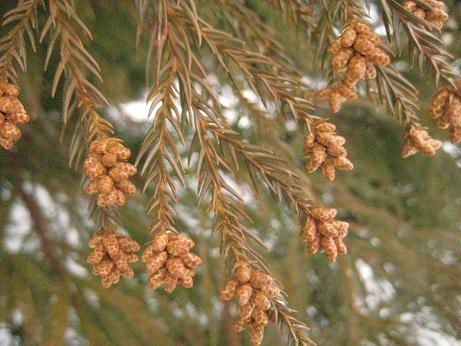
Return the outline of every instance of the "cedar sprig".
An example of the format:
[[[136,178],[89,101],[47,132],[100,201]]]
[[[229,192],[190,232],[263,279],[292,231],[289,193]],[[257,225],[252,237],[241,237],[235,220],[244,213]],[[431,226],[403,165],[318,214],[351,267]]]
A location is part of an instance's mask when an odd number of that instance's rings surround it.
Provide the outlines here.
[[[160,72],[176,70],[172,72],[181,81],[180,85],[185,95],[182,104],[186,109],[188,113],[197,114],[204,112],[207,116],[207,126],[217,138],[221,144],[225,144],[233,159],[233,163],[237,168],[236,152],[244,158],[252,181],[256,182],[255,172],[259,173],[272,192],[280,199],[284,198],[290,202],[299,213],[308,206],[305,195],[302,191],[302,184],[300,178],[294,173],[289,170],[286,164],[280,165],[282,160],[278,159],[269,151],[257,146],[246,144],[238,140],[227,127],[220,113],[211,110],[207,101],[215,102],[216,96],[208,92],[212,86],[204,87],[200,95],[192,83],[196,77],[206,78],[198,60],[193,54],[189,47],[185,48],[186,42],[178,41],[178,23],[172,17],[168,18],[168,11],[159,8],[159,18],[162,16],[157,27],[155,34],[158,41],[155,46],[162,51],[157,53],[157,57],[170,56],[171,61],[167,64],[161,63],[157,65],[157,80]],[[176,136],[182,139],[182,132],[177,132],[179,128],[179,120],[182,116],[177,109],[173,101],[169,100],[169,105],[172,109],[168,119],[175,122],[171,124],[176,131]],[[155,102],[150,109],[155,108],[166,94],[160,85],[151,91],[150,95],[155,96]],[[192,60],[193,73],[186,69],[178,71],[185,66],[184,61],[188,56],[193,56]],[[145,157],[151,151],[143,145],[141,151]],[[168,108],[163,103],[158,112],[162,112]],[[178,165],[174,170],[177,175],[182,172]],[[159,7],[169,5],[164,0]],[[174,157],[178,158],[179,154],[176,149]],[[173,76],[166,80],[172,81]],[[152,160],[152,162],[158,163],[160,161]],[[181,160],[176,160],[179,166]],[[197,76],[195,71],[202,74]],[[171,140],[168,145],[173,145]],[[201,86],[205,85],[203,80]],[[154,149],[161,147],[157,145]],[[155,153],[150,155],[155,157]],[[153,167],[150,171],[155,171]],[[153,180],[148,177],[148,181]]]
[[[365,83],[369,93],[373,94],[377,92],[379,101],[383,104],[392,115],[401,121],[407,123],[418,122],[417,111],[418,107],[417,104],[418,98],[416,88],[397,70],[391,66],[381,67],[377,66],[377,70],[376,83]],[[319,24],[317,28],[318,44],[326,53],[326,44],[332,43],[336,36],[334,32],[336,28],[343,28],[352,22],[357,20],[361,21],[366,15],[362,4],[354,0],[335,0],[321,4]],[[331,70],[325,63],[324,67],[328,73]]]
[[[199,200],[208,192],[212,197],[208,207],[216,215],[212,226],[213,232],[219,232],[222,240],[222,253],[233,263],[253,263],[254,267],[273,277],[263,257],[254,250],[247,241],[251,238],[263,245],[261,240],[254,235],[240,222],[240,218],[250,219],[244,210],[244,206],[238,193],[229,185],[221,172],[222,170],[230,172],[230,168],[220,156],[208,129],[209,122],[201,117],[196,117],[196,142],[199,147],[199,158],[197,174],[198,182]],[[307,328],[305,324],[294,317],[294,311],[289,309],[281,302],[274,304],[272,313],[276,316],[275,321],[289,332],[290,340],[297,345],[308,345],[313,343],[304,333]],[[282,293],[278,300],[283,298]]]
[[[58,51],[60,59],[52,81],[51,94],[55,95],[61,81],[63,81],[63,100],[62,121],[65,128],[74,114],[78,112],[78,116],[70,145],[70,165],[77,168],[82,160],[85,152],[89,153],[90,145],[98,140],[112,137],[114,130],[113,125],[99,114],[100,109],[110,104],[99,89],[92,83],[91,79],[102,81],[99,64],[86,49],[83,43],[83,38],[92,39],[91,32],[77,14],[74,2],[69,0],[48,0],[47,3],[49,15],[40,34],[40,42],[44,41],[48,34],[49,39],[45,64],[45,70],[48,66],[54,50]],[[98,221],[97,229],[106,228],[114,229],[115,225],[120,224],[120,217],[118,211],[112,207],[98,207],[96,197],[90,197],[90,215]]]
[[[40,43],[49,33],[50,37],[45,64],[46,69],[50,61],[54,48],[58,45],[60,60],[53,78],[51,93],[54,97],[61,80],[63,80],[63,103],[62,120],[65,128],[75,112],[79,111],[79,117],[72,137],[70,151],[70,164],[77,168],[86,149],[85,171],[86,175],[97,166],[101,169],[90,181],[86,193],[100,192],[97,198],[94,193],[90,200],[90,213],[98,222],[97,231],[89,244],[94,249],[87,262],[94,265],[93,274],[101,276],[103,286],[108,287],[119,282],[120,275],[130,277],[134,275],[128,263],[138,261],[135,252],[139,250],[139,244],[127,237],[118,235],[115,231],[116,225],[120,223],[120,216],[114,205],[125,205],[124,192],[134,194],[136,190],[133,184],[128,181],[128,177],[136,173],[135,167],[124,161],[131,155],[130,150],[124,147],[117,138],[110,138],[114,132],[112,124],[99,115],[98,110],[109,105],[105,97],[89,79],[93,78],[102,81],[99,65],[83,45],[81,34],[87,38],[92,39],[92,34],[77,14],[74,2],[67,0],[48,0],[49,16],[40,35]],[[120,186],[123,182],[130,186]],[[91,256],[97,254],[96,258]]]
[[[210,188],[212,199],[210,203],[210,208],[216,213],[215,221],[213,225],[213,229],[221,233],[224,253],[235,259],[251,259],[258,262],[261,267],[267,269],[266,265],[262,257],[249,246],[245,238],[249,237],[259,241],[240,223],[238,215],[243,218],[247,218],[238,194],[228,185],[223,177],[219,172],[218,165],[220,168],[225,167],[230,171],[224,160],[219,157],[215,149],[209,145],[203,146],[204,143],[209,143],[210,140],[208,136],[195,135],[194,143],[202,143],[200,156],[198,166],[199,192],[198,199],[202,200]],[[294,340],[302,344],[307,344],[307,339],[303,334],[299,326],[303,325],[302,322],[298,321],[293,317],[285,317],[282,322],[292,334]],[[203,119],[204,115],[201,111],[202,100],[197,101],[195,99],[190,106],[196,123],[197,134],[204,132],[199,132],[208,122]],[[212,123],[217,124],[218,117],[211,116]],[[190,86],[186,85],[188,91],[195,92],[195,89]],[[281,309],[281,314],[287,315],[287,311]]]
[[[349,22],[355,19],[361,18],[365,18],[367,15],[362,2],[355,0],[332,0],[323,4],[322,5],[324,10],[327,14],[331,22],[332,23],[337,25],[342,28]]]
[[[269,3],[280,11],[284,13],[288,23],[293,24],[302,24],[308,34],[314,31],[316,27],[316,20],[314,15],[314,11],[317,0],[310,1],[310,3],[308,4],[300,0],[270,0]]]
[[[24,71],[27,69],[27,59],[26,36],[28,37],[31,47],[35,52],[35,36],[34,32],[37,28],[37,9],[41,2],[40,0],[20,0],[16,7],[5,13],[2,26],[12,25],[7,33],[0,38],[0,82],[12,81],[16,82],[17,74],[15,63]]]
[[[151,233],[152,240],[143,252],[143,259],[150,277],[149,286],[154,289],[164,285],[165,291],[171,293],[179,282],[186,288],[192,288],[195,268],[201,262],[200,258],[192,254],[187,255],[194,243],[184,234],[179,234],[175,227],[175,215],[172,205],[178,203],[175,184],[177,179],[184,184],[182,159],[176,144],[177,138],[184,144],[183,127],[189,123],[191,115],[202,112],[216,121],[221,116],[213,107],[219,105],[217,97],[206,81],[206,75],[200,61],[191,50],[188,41],[183,34],[183,29],[169,12],[169,2],[164,0],[159,2],[155,29],[152,33],[151,40],[154,44],[152,52],[155,56],[153,85],[146,100],[151,103],[149,115],[154,115],[153,123],[146,136],[139,153],[137,162],[143,161],[142,172],[145,178],[145,190],[149,185],[154,184],[154,190],[147,208],[152,217]],[[176,244],[182,238],[186,246],[179,245],[178,249],[187,250],[184,254],[166,243]],[[192,264],[184,256],[195,257]],[[181,103],[180,109],[177,101]]]
[[[418,94],[417,90],[412,83],[405,78],[397,69],[392,66],[376,66],[376,78],[375,83],[365,83],[369,94],[378,94],[378,99],[386,108],[389,113],[394,117],[405,124],[415,124],[419,123],[419,119],[417,115],[418,107]],[[343,15],[338,15],[333,19],[337,20],[329,23],[332,32],[335,24],[343,26],[354,20],[362,20],[365,16],[363,9],[359,11],[358,7],[364,7],[355,0],[343,1],[332,1],[337,4],[340,3],[344,5],[341,9]],[[340,10],[337,8],[336,13]]]
[[[432,32],[433,26],[430,22],[416,16],[406,8],[395,0],[386,0],[381,3],[384,13],[394,13],[400,23],[403,27],[408,40],[409,48],[411,55],[411,60],[418,66],[421,71],[426,67],[435,75],[437,82],[440,78],[446,83],[453,84],[454,80],[461,78],[459,74],[451,67],[450,62],[454,57],[443,48],[443,43],[437,35]],[[423,1],[415,1],[415,3],[423,8],[432,9],[430,5]],[[391,30],[392,21],[386,20],[384,22],[387,32]],[[394,42],[398,45],[400,41],[393,36],[389,35],[390,38],[394,37]]]
[[[206,117],[202,114],[204,107],[202,98],[198,97],[188,107],[187,101],[183,103],[194,113],[195,118],[199,117],[206,125],[208,131],[212,134],[222,150],[228,152],[234,166],[238,168],[237,156],[241,157],[246,164],[253,184],[256,189],[256,171],[263,180],[277,199],[285,199],[292,205],[302,220],[306,217],[310,204],[302,187],[301,180],[283,162],[268,151],[256,146],[245,144],[237,140],[233,132],[225,125],[225,121],[219,116]],[[161,47],[162,53],[157,52],[157,56],[163,56],[169,47],[178,60],[182,62],[181,49],[188,42],[176,42],[175,35],[178,25],[174,16],[169,15],[171,11],[159,11],[159,16],[164,16],[158,22],[168,29],[159,28],[154,35],[162,41],[157,43],[155,47]],[[198,95],[193,85],[187,84],[188,79],[181,77],[184,82],[179,85],[184,88],[186,101],[190,94]],[[226,161],[219,156],[215,158],[230,172],[231,170]],[[199,200],[204,198],[206,190],[199,185]],[[225,186],[228,192],[236,194],[224,180],[220,183]],[[183,53],[193,57],[191,50],[187,49]],[[191,59],[193,68],[199,64],[195,59]],[[197,135],[193,138],[193,143],[197,143],[199,139]],[[201,31],[203,40],[206,41],[206,35]],[[211,182],[207,181],[202,186],[209,186]],[[203,162],[199,160],[199,167],[203,168]],[[161,6],[167,6],[168,2],[163,1]],[[220,203],[226,205],[225,200]],[[166,35],[159,34],[164,31]]]
[[[80,111],[79,120],[76,126],[70,150],[70,163],[75,167],[79,164],[86,146],[98,137],[107,137],[114,133],[113,126],[98,114],[98,109],[108,106],[108,101],[95,85],[89,80],[89,75],[101,81],[100,69],[98,64],[84,46],[80,34],[81,32],[87,38],[92,39],[92,34],[77,14],[73,0],[48,0],[49,16],[40,35],[41,43],[49,33],[50,36],[45,64],[45,68],[48,67],[54,48],[58,45],[60,60],[55,72],[52,84],[51,94],[54,96],[62,79],[64,79],[62,120],[65,127],[68,123],[70,118],[78,110]]]
[[[281,65],[270,58],[244,48],[242,42],[228,33],[215,28],[193,12],[184,1],[177,6],[171,7],[175,13],[174,17],[178,20],[196,36],[198,46],[204,43],[209,47],[223,69],[229,74],[231,81],[238,78],[235,69],[244,76],[249,86],[260,98],[264,105],[276,104],[279,114],[290,116],[304,124],[313,121],[310,113],[313,109],[313,105],[306,99],[310,92],[301,82],[297,76],[293,76],[291,71],[285,71]]]
[[[225,124],[220,127],[213,123],[208,122],[206,126],[209,132],[216,140],[223,152],[228,152],[234,166],[238,169],[239,165],[238,157],[244,162],[254,188],[257,192],[257,176],[259,176],[268,188],[274,197],[279,202],[283,200],[296,211],[301,219],[306,215],[305,213],[311,204],[309,199],[306,194],[301,178],[296,173],[292,171],[287,162],[262,146],[246,143],[237,138],[232,130],[226,129]]]
[[[141,174],[145,175],[145,190],[152,182],[154,186],[154,191],[147,209],[149,213],[153,215],[152,220],[151,233],[170,231],[175,231],[174,224],[174,212],[169,202],[178,203],[175,181],[168,170],[166,163],[172,167],[175,175],[180,181],[184,182],[183,174],[184,170],[174,136],[184,141],[180,124],[181,115],[175,103],[178,98],[178,91],[174,81],[177,76],[176,61],[171,55],[166,67],[164,79],[154,86],[148,96],[148,101],[152,102],[151,110],[158,108],[153,119],[153,124],[146,135],[137,158],[137,162],[144,158]],[[170,127],[175,130],[174,134],[170,133]]]
[[[168,14],[169,4],[167,0],[161,0],[158,7],[155,29],[152,33],[151,40],[154,44],[155,59],[153,85],[148,94],[147,101],[151,103],[149,114],[154,116],[153,123],[145,137],[140,149],[136,162],[143,162],[141,174],[145,177],[145,190],[150,184],[154,184],[154,192],[147,208],[152,217],[151,234],[169,231],[177,232],[174,226],[174,213],[171,203],[176,204],[178,201],[175,184],[176,179],[184,184],[184,169],[179,151],[176,145],[176,138],[184,143],[182,125],[191,121],[187,118],[193,113],[194,109],[202,111],[212,118],[220,116],[207,101],[211,99],[211,105],[219,105],[218,99],[211,87],[206,84],[206,76],[198,58],[193,53],[188,41],[184,39],[182,27]],[[203,86],[202,94],[196,91],[195,85]],[[171,174],[167,168],[167,163],[173,169]],[[182,111],[177,105],[180,100]]]
[[[301,192],[300,184],[291,186],[279,177],[274,167],[280,164],[280,160],[276,160],[274,156],[266,151],[243,145],[227,136],[221,137],[225,132],[230,131],[226,126],[221,124],[223,120],[221,116],[214,111],[208,116],[210,109],[207,99],[214,98],[207,93],[206,87],[199,93],[192,81],[196,78],[193,73],[201,73],[200,64],[191,51],[185,49],[187,42],[179,41],[176,35],[179,31],[175,20],[168,17],[168,11],[159,11],[159,16],[163,16],[154,34],[157,39],[157,57],[169,56],[176,61],[170,64],[158,63],[157,71],[169,71],[170,76],[178,73],[175,69],[179,69],[184,66],[184,56],[192,57],[191,69],[182,71],[182,76],[177,76],[184,99],[181,103],[185,111],[192,114],[197,132],[192,142],[198,145],[202,142],[198,163],[198,199],[202,201],[209,192],[212,197],[209,207],[215,214],[215,220],[213,224],[213,230],[221,234],[224,254],[234,260],[243,259],[255,261],[263,268],[267,269],[264,259],[248,245],[247,239],[251,238],[262,244],[241,222],[240,218],[249,218],[244,211],[244,207],[237,192],[227,183],[220,170],[232,171],[223,158],[218,154],[218,150],[212,145],[210,136],[214,134],[216,142],[227,143],[228,150],[234,153],[230,155],[235,159],[235,152],[242,153],[254,167],[277,195],[285,194],[301,207],[299,209],[306,209],[304,198],[296,194]],[[306,338],[302,332],[302,322],[296,320],[293,316],[289,316],[290,311],[281,309],[279,314],[284,316],[282,324],[293,334],[293,340],[301,340],[300,344],[306,344]],[[165,104],[163,100],[158,112],[163,112],[162,107],[171,107],[172,117],[176,120],[182,116],[174,110],[174,103]],[[153,94],[157,96],[160,101],[167,93],[159,87]],[[284,173],[283,178],[290,175],[278,167],[278,171]],[[156,79],[162,82],[162,77],[157,72]],[[203,129],[207,129],[209,133],[204,133]],[[153,160],[156,164],[158,169],[158,161]],[[172,81],[172,77],[165,79]],[[158,104],[153,104],[154,109]],[[162,2],[162,6],[168,3]]]
[[[235,36],[243,41],[254,50],[263,55],[269,56],[278,62],[287,66],[294,66],[292,59],[286,53],[281,43],[277,40],[276,35],[272,28],[265,23],[256,13],[247,7],[244,0],[228,0],[221,1],[223,8],[222,14],[224,19],[228,24]],[[278,0],[274,2],[283,5]]]
[[[386,107],[387,111],[401,122],[406,124],[411,123],[418,123],[419,119],[417,115],[418,108],[418,92],[414,85],[401,75],[401,73],[392,66],[388,66],[384,67],[377,67],[376,86],[379,99]]]
[[[340,35],[328,48],[328,52],[331,56],[331,66],[336,82],[329,87],[321,90],[314,94],[314,98],[321,100],[329,100],[330,108],[333,113],[338,113],[343,102],[357,99],[358,95],[354,89],[357,83],[365,79],[371,80],[376,77],[376,65],[385,66],[390,63],[390,56],[380,48],[380,40],[379,36],[373,33],[368,25],[361,21],[352,19]]]
[[[17,65],[24,72],[27,68],[27,60],[26,35],[28,38],[33,50],[36,51],[34,32],[37,27],[37,9],[39,1],[29,0],[31,1],[24,0],[18,2],[17,6],[9,11],[4,15],[3,26],[11,26],[4,36],[0,37],[0,97],[1,101],[0,112],[0,147],[6,150],[12,149],[14,142],[18,141],[22,135],[22,133],[18,126],[29,122],[30,118],[27,114],[21,102],[18,98],[19,94],[19,89],[17,86]]]
[[[370,83],[366,83],[367,90],[369,94],[378,94],[378,99],[386,108],[388,112],[405,125],[404,139],[405,143],[408,143],[409,129],[421,127],[417,114],[418,110],[418,93],[416,88],[395,68],[391,66],[385,66],[388,62],[384,64],[374,66],[376,72],[368,79],[372,79]],[[323,24],[326,27],[330,26],[329,32],[333,33],[335,25],[343,26],[352,23],[359,23],[363,20],[364,12],[359,9],[362,5],[354,0],[341,2],[343,5],[340,10],[333,10],[333,20]],[[319,92],[329,92],[330,104],[333,112],[338,110],[341,103],[344,99],[349,98],[354,99],[358,95],[352,90],[346,90],[347,94],[342,93],[337,87],[337,83],[333,83],[331,87]],[[423,151],[423,144],[420,145],[420,151],[428,155],[432,155],[434,150],[440,148],[437,141],[432,139],[425,131],[424,136],[418,136],[419,139],[424,137],[425,147]],[[386,15],[389,10],[382,6]],[[372,34],[377,38],[376,41],[380,41],[377,35]],[[333,1],[333,3],[341,3],[339,2]],[[342,33],[345,35],[347,30]]]

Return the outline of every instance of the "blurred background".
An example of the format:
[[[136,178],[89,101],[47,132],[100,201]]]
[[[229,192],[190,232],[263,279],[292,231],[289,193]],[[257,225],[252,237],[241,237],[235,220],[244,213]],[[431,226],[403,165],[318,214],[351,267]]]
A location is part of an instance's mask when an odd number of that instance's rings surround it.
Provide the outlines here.
[[[433,127],[431,133],[446,143],[433,159],[419,155],[403,160],[400,156],[402,127],[384,111],[365,98],[354,104],[349,103],[332,120],[347,140],[346,146],[355,165],[353,172],[339,173],[334,183],[328,183],[319,172],[304,177],[306,186],[317,202],[339,208],[339,218],[351,223],[351,231],[346,240],[350,253],[331,266],[323,255],[309,256],[299,240],[296,217],[284,204],[276,204],[266,189],[253,194],[246,174],[234,182],[245,197],[248,212],[255,221],[250,228],[263,239],[269,251],[265,254],[288,294],[289,304],[299,312],[296,316],[310,325],[309,336],[322,345],[461,345],[461,147],[449,144],[447,132],[435,129],[427,111],[431,96],[435,89],[435,81],[403,61],[407,57],[405,52],[393,61],[420,90],[422,123]],[[55,56],[48,71],[42,72],[47,47],[40,45],[36,54],[29,54],[29,72],[20,74],[21,99],[32,118],[11,154],[0,152],[0,345],[249,345],[248,331],[237,336],[232,329],[235,306],[221,304],[216,295],[226,278],[224,262],[220,255],[219,236],[210,233],[211,217],[196,201],[194,174],[180,190],[181,204],[176,207],[178,229],[188,233],[197,242],[197,251],[204,261],[191,290],[179,288],[169,295],[160,290],[152,291],[146,287],[147,276],[141,263],[135,265],[136,277],[104,290],[84,260],[89,252],[87,242],[95,228],[82,189],[81,173],[68,168],[68,150],[73,122],[63,129],[60,115],[62,95],[50,98],[51,81],[57,63]],[[145,104],[147,37],[143,37],[136,50],[136,9],[131,1],[77,1],[79,13],[94,34],[94,40],[85,43],[101,66],[104,84],[97,84],[113,105],[103,113],[115,123],[118,134],[135,153],[150,125]],[[208,59],[209,78],[218,89],[227,119],[249,142],[262,144],[288,159],[302,173],[302,131],[291,121],[278,121],[267,111],[256,117],[248,112],[229,87],[212,59]],[[250,0],[246,4],[273,28],[274,38],[312,86],[321,80],[320,60],[316,54],[316,46],[302,28],[287,23],[276,9],[264,5],[264,0]],[[125,229],[140,244],[149,241],[149,221],[144,208],[150,194],[136,194],[121,211]],[[442,36],[447,49],[456,56],[461,56],[461,4],[448,0],[450,19]],[[199,1],[199,14],[218,27],[227,29],[222,13],[215,10],[220,1]],[[274,326],[266,330],[263,345],[285,345],[286,341]],[[3,0],[0,4],[1,15],[17,1]],[[247,100],[255,102],[255,95],[248,91]],[[376,7],[372,2],[370,11],[376,14]],[[384,32],[378,21],[376,31]],[[455,60],[454,65],[459,68],[461,60]],[[138,176],[137,187],[143,186]]]

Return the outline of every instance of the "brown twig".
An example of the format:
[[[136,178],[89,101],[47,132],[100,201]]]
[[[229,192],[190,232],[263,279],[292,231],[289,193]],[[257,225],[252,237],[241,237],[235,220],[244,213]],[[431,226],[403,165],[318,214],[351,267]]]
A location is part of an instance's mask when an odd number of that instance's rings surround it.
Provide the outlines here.
[[[29,212],[34,225],[35,230],[39,239],[43,253],[49,262],[54,272],[59,278],[63,279],[66,272],[61,261],[55,251],[49,237],[46,222],[43,217],[40,208],[32,195],[24,189],[25,182],[21,165],[15,154],[9,153],[7,155],[12,168],[14,168],[16,187]]]
[[[230,306],[229,302],[224,302],[223,305],[224,307],[223,311],[224,319],[223,317],[224,328],[226,332],[228,344],[230,346],[240,346],[241,344],[240,339],[238,335],[235,331],[233,327],[233,324],[234,320],[231,315],[230,310]]]

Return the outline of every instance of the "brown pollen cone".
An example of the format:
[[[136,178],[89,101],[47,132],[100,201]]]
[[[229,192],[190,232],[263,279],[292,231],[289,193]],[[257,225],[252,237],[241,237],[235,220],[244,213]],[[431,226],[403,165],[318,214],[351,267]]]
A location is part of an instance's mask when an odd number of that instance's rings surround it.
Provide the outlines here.
[[[410,1],[405,1],[403,5],[404,8],[415,16],[428,22],[439,31],[442,29],[444,24],[448,21],[449,17],[445,10],[445,5],[442,1],[434,0],[427,0],[426,2],[432,9],[420,7],[416,2]]]
[[[312,124],[311,133],[307,134],[304,140],[304,146],[303,151],[308,161],[305,167],[307,172],[311,173],[320,168],[323,175],[330,181],[334,180],[336,170],[353,170],[353,163],[347,158],[347,151],[344,147],[345,142],[344,138],[336,134],[336,129],[335,125],[327,121],[319,121]]]
[[[307,253],[314,254],[318,252],[325,252],[329,262],[335,262],[338,254],[347,254],[347,248],[342,239],[347,235],[349,226],[347,222],[336,220],[335,219],[337,211],[333,208],[321,207],[310,207],[310,215],[302,229],[300,235],[301,239],[307,242]]]
[[[401,155],[404,158],[408,157],[417,153],[417,152],[421,152],[426,155],[431,156],[435,155],[436,151],[441,148],[443,143],[441,141],[431,138],[426,129],[418,125],[413,124],[406,128],[403,135],[404,139],[404,144],[402,148]]]
[[[122,206],[126,204],[126,195],[134,195],[136,192],[136,186],[128,179],[132,176],[136,174],[136,167],[126,162],[131,155],[131,151],[123,145],[119,139],[107,137],[97,139],[91,143],[88,155],[84,162],[84,172],[89,180],[84,190],[87,195],[97,194],[96,204],[100,207],[111,207],[117,205]]]
[[[18,126],[28,123],[30,119],[25,110],[24,107],[18,98],[19,92],[19,88],[13,84],[5,82],[0,83],[0,146],[5,150],[11,150],[15,142],[21,138],[22,133]]]
[[[278,298],[280,294],[280,289],[272,276],[262,271],[253,270],[248,262],[238,262],[234,267],[232,279],[228,281],[220,293],[220,299],[223,301],[228,301],[235,297],[237,302],[239,315],[236,319],[234,325],[235,332],[240,332],[249,327],[252,344],[256,346],[261,345],[265,326],[269,323],[273,300]]]
[[[436,120],[438,128],[449,128],[450,132],[450,138],[453,144],[461,143],[461,80],[454,82],[455,86],[449,85],[443,86],[437,90],[433,97],[431,107],[431,115]]]
[[[141,259],[145,264],[149,278],[149,287],[155,289],[163,286],[165,291],[169,293],[173,292],[177,285],[179,284],[186,288],[193,288],[193,278],[196,272],[196,268],[202,264],[201,258],[189,251],[196,245],[187,235],[182,233],[168,232],[163,231],[156,234],[151,241],[142,254]]]
[[[92,250],[86,261],[93,266],[92,273],[101,277],[102,284],[106,288],[118,283],[121,276],[131,277],[135,274],[128,264],[138,261],[136,253],[140,249],[140,245],[135,241],[124,235],[117,234],[113,229],[104,229],[93,236],[89,243],[89,245]]]
[[[376,76],[376,70],[375,65],[384,66],[388,65],[390,61],[389,55],[379,48],[380,44],[380,38],[370,30],[367,24],[355,20],[348,25],[341,34],[330,46],[328,51],[331,56],[331,65],[334,73],[339,75],[341,80],[332,86],[321,90],[314,94],[312,98],[322,101],[328,101],[331,109],[332,113],[338,113],[344,102],[357,99],[358,95],[353,89],[359,81],[366,79],[374,79]]]

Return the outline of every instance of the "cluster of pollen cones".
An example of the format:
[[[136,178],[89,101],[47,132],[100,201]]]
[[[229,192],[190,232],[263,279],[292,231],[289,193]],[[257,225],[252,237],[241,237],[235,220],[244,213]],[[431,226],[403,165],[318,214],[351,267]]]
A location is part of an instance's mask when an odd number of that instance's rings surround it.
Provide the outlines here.
[[[240,332],[249,326],[252,344],[256,346],[261,345],[265,327],[269,322],[273,322],[271,312],[273,300],[278,298],[280,294],[280,290],[272,276],[262,271],[253,270],[247,262],[241,263],[237,263],[234,269],[233,277],[220,292],[220,299],[223,301],[228,301],[235,297],[238,305],[238,311],[239,315],[234,324],[234,328],[236,332]]]
[[[440,31],[444,24],[449,18],[448,14],[444,11],[445,5],[442,1],[432,0],[426,0],[425,2],[430,8],[426,7],[424,8],[420,6],[417,2],[411,1],[404,1],[403,7],[410,12],[415,16],[421,19],[425,20],[431,24]]]
[[[85,193],[89,195],[98,194],[96,204],[101,207],[111,207],[115,205],[123,206],[126,202],[126,195],[132,195],[136,193],[136,186],[128,179],[132,176],[136,174],[136,167],[127,162],[132,152],[122,144],[120,140],[116,138],[107,137],[98,139],[91,143],[89,153],[84,162],[84,173],[89,179],[87,186],[85,188]]]
[[[155,289],[163,286],[166,293],[172,293],[178,284],[190,289],[193,285],[193,278],[196,272],[196,268],[202,264],[201,258],[190,251],[195,245],[194,241],[185,234],[173,232],[161,232],[156,234],[151,242],[146,248],[140,259],[145,263],[149,278],[149,287]]]
[[[349,171],[353,169],[353,164],[347,157],[347,150],[342,146],[346,143],[344,137],[337,135],[335,125],[326,121],[320,121],[313,124],[311,128],[311,132],[304,137],[304,155],[309,159],[305,167],[307,172],[311,173],[315,171],[319,168],[327,180],[331,181],[335,179],[335,173],[336,169]]]
[[[301,239],[307,242],[307,250],[309,254],[314,254],[320,251],[326,253],[329,262],[335,262],[338,254],[347,254],[347,248],[342,239],[348,234],[349,223],[343,221],[335,220],[337,210],[333,208],[319,207],[314,207],[310,209],[310,215],[301,231]]]
[[[376,70],[375,65],[385,66],[390,63],[390,56],[380,48],[380,38],[376,34],[372,32],[368,25],[359,21],[354,21],[348,25],[342,33],[330,46],[328,51],[331,56],[331,65],[334,72],[343,75],[343,79],[332,86],[321,90],[314,94],[314,98],[321,100],[328,100],[332,112],[336,113],[340,110],[342,103],[348,100],[356,100],[358,96],[354,88],[359,81],[365,79],[374,79],[376,76]]]
[[[400,155],[404,158],[414,155],[419,152],[421,152],[426,155],[431,156],[435,155],[436,151],[441,148],[443,143],[441,141],[431,138],[426,129],[418,125],[412,125],[405,129],[404,134],[404,144]]]
[[[6,150],[11,150],[15,142],[21,139],[22,133],[18,126],[19,125],[26,124],[30,119],[18,98],[19,92],[19,88],[12,84],[4,82],[0,84],[0,146]]]
[[[432,117],[437,121],[437,126],[440,128],[450,128],[450,134],[451,140],[454,144],[461,142],[461,80],[459,80],[454,83],[455,87],[451,85],[446,85],[440,88],[435,94],[432,101],[431,110]]]
[[[113,229],[105,229],[93,236],[89,243],[89,245],[92,250],[86,261],[93,266],[92,274],[101,276],[102,285],[106,288],[118,283],[121,276],[131,277],[135,274],[128,264],[138,261],[138,257],[135,253],[140,250],[140,245],[135,241],[124,235],[117,234]]]

